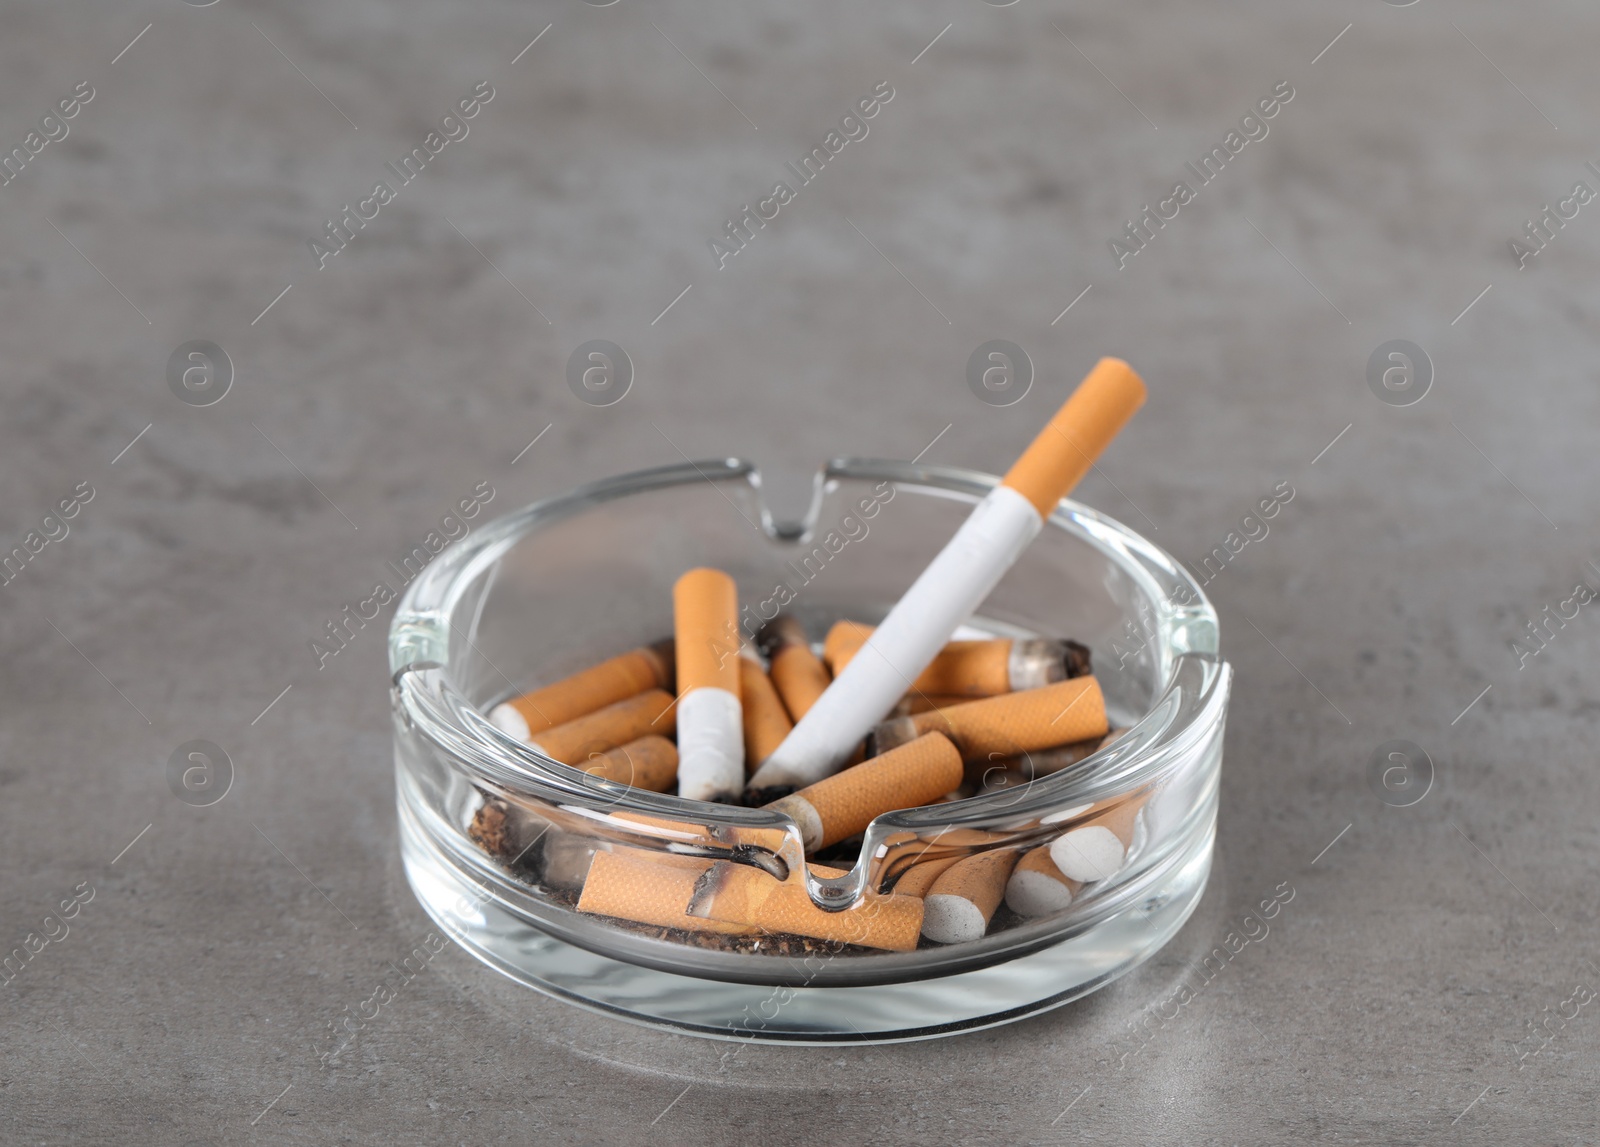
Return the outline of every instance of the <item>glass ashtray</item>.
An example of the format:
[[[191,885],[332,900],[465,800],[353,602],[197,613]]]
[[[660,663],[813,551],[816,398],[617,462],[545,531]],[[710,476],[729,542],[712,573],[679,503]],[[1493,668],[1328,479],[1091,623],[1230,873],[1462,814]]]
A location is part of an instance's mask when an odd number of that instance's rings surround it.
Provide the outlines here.
[[[1195,581],[1167,554],[1118,522],[1065,499],[958,637],[1069,638],[1088,646],[1111,726],[1128,730],[1060,772],[1030,774],[1010,760],[973,795],[877,816],[842,860],[804,856],[799,828],[782,812],[689,800],[605,780],[560,763],[499,728],[486,715],[502,701],[673,633],[672,583],[696,565],[725,570],[738,584],[743,638],[781,609],[798,619],[817,648],[835,620],[878,622],[999,479],[969,470],[868,459],[833,460],[819,472],[805,522],[774,522],[753,464],[732,458],[651,469],[596,482],[490,522],[442,553],[408,586],[392,624],[389,644],[402,853],[408,880],[425,909],[462,947],[505,975],[559,998],[637,1022],[714,1037],[828,1044],[925,1038],[1017,1020],[1083,996],[1139,965],[1175,935],[1200,898],[1210,869],[1230,670],[1219,657],[1217,617]],[[1050,904],[1015,898],[999,906],[981,938],[898,950],[737,928],[687,932],[578,910],[579,894],[597,853],[653,870],[734,871],[761,896],[782,886],[803,910],[869,917],[918,862],[1008,851],[1021,856],[1056,843],[1112,806],[1138,809],[1114,864]]]

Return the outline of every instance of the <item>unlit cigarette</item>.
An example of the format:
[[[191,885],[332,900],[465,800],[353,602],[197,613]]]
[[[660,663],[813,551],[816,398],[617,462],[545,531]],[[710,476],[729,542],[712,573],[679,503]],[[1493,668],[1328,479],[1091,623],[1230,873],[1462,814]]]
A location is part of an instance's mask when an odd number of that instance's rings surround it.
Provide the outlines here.
[[[1017,864],[1006,885],[1005,902],[1018,915],[1028,917],[1049,915],[1070,906],[1083,885],[1061,872],[1052,859],[1049,846],[1043,846],[1027,852]]]
[[[677,750],[671,741],[657,734],[651,734],[629,742],[603,753],[598,753],[574,766],[591,775],[654,792],[670,791],[676,777],[679,762]]]
[[[1133,838],[1137,816],[1148,798],[1148,793],[1110,805],[1104,813],[1098,813],[1049,844],[1051,858],[1062,873],[1072,879],[1086,883],[1109,878],[1122,868]]]
[[[773,752],[793,727],[785,706],[767,672],[758,664],[748,658],[740,657],[741,704],[746,768],[755,768]]]
[[[688,909],[691,914],[740,925],[751,925],[770,931],[889,950],[903,951],[915,949],[923,921],[923,902],[913,896],[868,894],[851,907],[838,911],[822,910],[813,902],[798,876],[782,882],[757,868],[720,861],[698,879]],[[822,877],[841,877],[845,872],[812,864],[812,874]]]
[[[881,813],[929,804],[961,784],[963,767],[960,754],[946,736],[934,732],[782,798],[765,807],[791,815],[799,828],[808,853],[861,833]]]
[[[924,898],[923,935],[934,942],[946,944],[974,941],[984,936],[994,913],[1003,899],[1008,879],[1018,860],[1016,850],[998,849],[973,855],[955,863],[938,876]]]
[[[529,743],[557,761],[582,768],[593,754],[603,753],[650,734],[664,735],[673,732],[676,716],[671,695],[659,689],[653,689],[614,703],[594,712],[541,732]]]
[[[531,736],[647,690],[655,688],[671,688],[673,679],[673,643],[669,640],[649,646],[640,647],[591,667],[571,676],[498,705],[490,713],[490,719],[496,726],[517,739],[527,741]]]
[[[738,605],[736,584],[726,573],[702,567],[683,574],[673,587],[677,681],[680,694],[678,705],[679,795],[690,799],[731,802],[742,789],[745,777],[737,623]]]
[[[781,614],[762,627],[758,635],[758,642],[768,659],[770,677],[792,720],[797,721],[803,717],[828,688],[831,678],[826,667],[812,650],[804,630],[798,621],[790,615]]]
[[[811,784],[837,770],[875,723],[879,722],[983,600],[1042,527],[1045,520],[1144,401],[1145,385],[1126,363],[1108,357],[1100,361],[994,489],[978,505],[947,545],[911,586],[849,664],[751,780],[752,787]],[[1061,737],[1056,743],[1092,734]]]
[[[1108,728],[1103,696],[1096,677],[1086,676],[1031,690],[974,701],[881,723],[873,732],[874,749],[880,753],[933,731],[943,732],[955,742],[965,760],[982,760],[1004,757],[1103,736]]]
[[[696,858],[667,856],[634,849],[620,848],[595,853],[588,870],[577,906],[579,911],[680,930],[739,934],[754,930],[749,925],[688,915],[686,911],[697,881],[715,862]]]
[[[951,695],[968,700],[1042,686],[1089,672],[1089,649],[1079,643],[1050,638],[950,640],[911,685],[910,695]],[[824,657],[836,677],[867,642],[874,627],[851,621],[839,621],[830,629],[824,644]]]

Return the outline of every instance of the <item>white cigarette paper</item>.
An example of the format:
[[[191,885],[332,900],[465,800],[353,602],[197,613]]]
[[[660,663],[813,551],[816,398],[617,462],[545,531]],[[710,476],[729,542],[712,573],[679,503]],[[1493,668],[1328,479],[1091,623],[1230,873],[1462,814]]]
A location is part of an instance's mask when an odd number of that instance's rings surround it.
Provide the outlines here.
[[[1026,497],[1002,484],[983,498],[947,545],[915,581],[862,648],[751,779],[751,786],[807,785],[833,774],[857,744],[888,712],[978,606],[1042,528],[1043,520]]]

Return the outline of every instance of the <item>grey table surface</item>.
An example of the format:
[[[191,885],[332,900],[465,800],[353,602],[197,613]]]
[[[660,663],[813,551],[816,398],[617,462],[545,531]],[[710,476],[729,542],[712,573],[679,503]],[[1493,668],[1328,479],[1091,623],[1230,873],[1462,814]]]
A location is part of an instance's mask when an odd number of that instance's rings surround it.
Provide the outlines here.
[[[20,1143],[1593,1142],[1596,1132],[1597,968],[1595,624],[1575,585],[1600,586],[1593,486],[1600,213],[1572,185],[1600,189],[1599,9],[1573,2],[980,4],[389,4],[66,0],[5,5],[0,51],[0,150],[23,149],[0,193],[1,551],[41,546],[1,588],[0,945],[36,945],[0,998],[0,1139]],[[517,986],[450,947],[329,1067],[318,1061],[329,1030],[429,929],[398,863],[382,618],[320,667],[311,641],[480,481],[506,509],[609,473],[691,457],[743,455],[767,467],[779,507],[795,507],[820,459],[857,453],[1001,469],[1097,355],[1136,363],[1153,399],[1078,494],[1196,562],[1282,481],[1295,500],[1209,584],[1236,672],[1213,880],[1184,932],[1147,965],[1083,1002],[998,1030],[914,1045],[740,1049],[600,1018]],[[896,93],[856,139],[721,268],[708,242],[881,81]],[[310,244],[483,80],[495,94],[458,138],[321,266]],[[1286,881],[1296,899],[1202,995],[1174,1010],[1184,975],[1259,898]],[[987,406],[966,385],[968,355],[993,337],[1023,346],[1038,376],[1022,402]],[[567,357],[592,337],[622,344],[637,372],[624,401],[583,404],[565,383]],[[222,745],[236,774],[224,800],[196,808],[168,789],[168,757],[192,738]],[[222,402],[190,406],[168,386],[168,358],[195,338],[225,349],[235,377]],[[1436,774],[1420,803],[1386,805],[1368,779],[1375,750],[1395,738],[1424,747]],[[1435,377],[1423,400],[1398,406],[1368,386],[1369,358],[1393,338],[1420,346]],[[1208,184],[1186,172],[1282,81],[1295,95]],[[1183,179],[1195,195],[1119,265],[1107,241]],[[1520,268],[1508,242],[1561,200],[1575,214]],[[85,485],[94,493],[65,524],[46,515]],[[66,933],[45,919],[76,892],[82,902]],[[76,115],[37,126],[82,81]],[[1550,607],[1544,648],[1517,638]]]

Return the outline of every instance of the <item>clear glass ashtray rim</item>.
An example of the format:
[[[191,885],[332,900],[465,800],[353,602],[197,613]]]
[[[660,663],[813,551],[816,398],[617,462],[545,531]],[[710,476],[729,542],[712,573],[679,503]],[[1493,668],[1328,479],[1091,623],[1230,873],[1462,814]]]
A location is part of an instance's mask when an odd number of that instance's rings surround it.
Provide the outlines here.
[[[485,525],[472,537],[441,554],[410,587],[394,617],[390,643],[398,731],[420,737],[472,782],[590,813],[597,838],[619,836],[612,812],[699,823],[712,829],[781,828],[789,832],[799,857],[798,832],[782,814],[692,801],[605,782],[559,763],[504,734],[449,683],[450,622],[473,585],[487,586],[489,570],[502,554],[545,526],[618,498],[700,481],[744,481],[757,495],[763,532],[775,541],[808,541],[829,491],[844,480],[881,481],[974,503],[1000,480],[975,471],[876,459],[834,459],[818,471],[811,508],[803,523],[779,527],[760,501],[760,474],[754,464],[731,458],[650,469],[609,478],[533,504]],[[1095,548],[1129,575],[1156,608],[1148,636],[1166,676],[1154,702],[1128,735],[1065,774],[1043,779],[1021,789],[883,815],[869,829],[861,860],[847,876],[825,880],[805,874],[814,899],[856,897],[866,891],[872,849],[891,832],[942,830],[1042,817],[1155,783],[1190,760],[1190,750],[1221,734],[1230,675],[1218,656],[1216,616],[1196,582],[1164,552],[1121,523],[1080,504],[1064,500],[1049,521]],[[1152,848],[1126,877],[1126,889],[1109,889],[1066,921],[1040,919],[959,949],[874,955],[872,979],[910,979],[1007,958],[1083,933],[1152,890],[1139,876],[1161,867],[1162,859],[1205,825],[1207,810],[1197,809],[1164,846]],[[781,982],[783,957],[694,951],[695,974],[755,982]],[[621,946],[640,949],[623,958],[665,968],[682,966],[669,940]],[[571,921],[562,920],[559,932],[589,947]],[[623,837],[615,842],[663,849],[663,842]],[[502,876],[512,901],[522,891]],[[491,878],[481,857],[478,878]],[[751,960],[766,970],[738,968]]]
[[[448,677],[451,617],[462,597],[502,554],[541,528],[617,498],[701,481],[742,480],[760,495],[760,469],[748,461],[730,457],[648,469],[613,476],[531,504],[492,521],[444,552],[406,589],[389,628],[390,674],[406,718],[419,733],[487,782],[513,789],[530,786],[599,811],[625,811],[666,818],[690,816],[721,825],[770,828],[787,822],[776,814],[635,790],[600,780],[556,761],[493,726],[479,708],[454,690]],[[1227,677],[1221,657],[1217,616],[1198,582],[1164,551],[1116,519],[1064,498],[1046,524],[1067,531],[1115,561],[1156,604],[1147,637],[1165,673],[1148,710],[1123,738],[1069,771],[1028,786],[1042,801],[995,793],[888,815],[894,828],[914,831],[945,824],[957,827],[998,815],[1023,816],[1057,803],[1066,807],[1118,795],[1161,774],[1163,760],[1205,734],[1220,717],[1212,693]],[[829,460],[816,474],[811,508],[802,523],[779,525],[761,501],[761,529],[774,541],[808,542],[830,485],[840,480],[889,481],[975,502],[1001,481],[998,477],[969,469],[863,458]],[[430,689],[405,689],[405,678],[414,674],[428,678]]]

